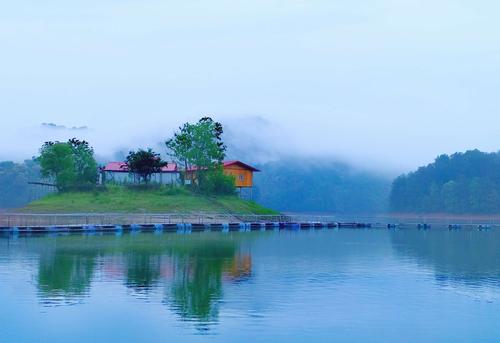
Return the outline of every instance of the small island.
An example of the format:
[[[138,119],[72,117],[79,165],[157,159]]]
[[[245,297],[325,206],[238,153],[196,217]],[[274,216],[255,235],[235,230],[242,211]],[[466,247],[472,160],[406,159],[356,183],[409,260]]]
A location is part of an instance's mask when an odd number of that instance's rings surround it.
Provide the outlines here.
[[[223,125],[205,116],[194,124],[186,123],[165,142],[166,151],[171,160],[167,162],[163,160],[160,154],[149,148],[130,151],[125,162],[110,162],[103,166],[99,166],[94,156],[94,151],[88,142],[73,138],[66,142],[46,142],[40,150],[40,156],[36,158],[43,180],[39,185],[51,187],[56,191],[17,210],[21,213],[51,214],[78,213],[133,213],[232,214],[274,215],[279,213],[263,207],[252,201],[253,173],[259,170],[240,161],[225,161],[226,153],[226,146],[222,141]]]

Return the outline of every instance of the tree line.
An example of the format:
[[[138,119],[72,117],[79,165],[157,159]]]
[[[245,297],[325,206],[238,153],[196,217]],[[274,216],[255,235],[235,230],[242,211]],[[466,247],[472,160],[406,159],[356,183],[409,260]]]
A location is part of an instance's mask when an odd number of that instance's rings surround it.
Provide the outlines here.
[[[440,155],[434,162],[411,173],[400,176],[393,183],[390,195],[390,204],[392,211],[401,212],[437,212],[483,214],[500,212],[500,153],[485,153],[478,150],[474,150],[463,153],[456,153],[452,155]]]

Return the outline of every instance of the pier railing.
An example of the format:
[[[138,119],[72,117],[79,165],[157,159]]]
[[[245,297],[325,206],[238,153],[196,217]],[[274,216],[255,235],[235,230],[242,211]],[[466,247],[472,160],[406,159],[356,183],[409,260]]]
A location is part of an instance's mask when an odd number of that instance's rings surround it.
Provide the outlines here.
[[[202,224],[219,223],[250,223],[279,222],[283,223],[300,222],[335,222],[334,216],[297,216],[279,215],[217,214],[139,214],[111,213],[95,214],[91,214],[0,214],[0,227],[17,227],[52,226],[105,225],[157,224],[196,223]]]
[[[155,224],[175,224],[180,223],[203,224],[244,223],[264,223],[268,222],[277,223],[331,223],[346,222],[369,223],[376,227],[382,227],[391,224],[407,225],[412,226],[423,223],[439,226],[447,226],[454,223],[463,226],[485,225],[500,226],[500,217],[467,218],[437,217],[428,218],[424,216],[406,217],[380,216],[355,216],[297,215],[262,215],[240,214],[221,214],[193,213],[189,214],[167,213],[163,214],[153,213],[138,214],[120,213],[98,213],[56,214],[40,214],[0,213],[0,227],[25,227],[50,226],[110,225]]]

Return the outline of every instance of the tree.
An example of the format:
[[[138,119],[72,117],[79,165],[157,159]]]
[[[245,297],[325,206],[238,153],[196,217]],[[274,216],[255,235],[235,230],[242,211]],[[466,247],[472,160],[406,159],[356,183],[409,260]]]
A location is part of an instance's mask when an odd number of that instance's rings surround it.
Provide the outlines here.
[[[76,174],[72,148],[68,143],[54,142],[46,142],[40,150],[40,155],[38,159],[41,169],[41,175],[46,178],[53,180],[58,191],[64,190],[70,187],[74,184],[76,178]]]
[[[189,157],[193,144],[193,137],[192,133],[194,125],[186,123],[181,127],[179,128],[179,132],[174,133],[174,137],[166,141],[165,143],[169,152],[169,155],[175,159],[177,163],[183,165],[185,170],[188,170],[190,161]]]
[[[233,195],[236,193],[235,180],[234,176],[224,174],[222,167],[218,167],[206,171],[202,173],[202,177],[203,181],[199,184],[199,192],[209,195]]]
[[[183,165],[186,171],[192,167],[196,167],[196,177],[198,184],[202,183],[201,172],[210,169],[212,169],[221,164],[225,157],[226,145],[222,142],[223,126],[209,117],[203,117],[195,124],[185,123],[174,135],[172,139],[166,141],[166,146],[170,156],[174,158],[178,163]]]
[[[38,159],[41,169],[41,175],[53,181],[59,191],[74,188],[91,187],[95,186],[98,175],[97,163],[94,157],[94,152],[88,142],[74,138],[66,142],[45,142],[40,151],[40,155]]]
[[[95,185],[98,175],[98,166],[96,161],[94,157],[94,151],[92,147],[90,147],[89,143],[85,141],[81,141],[75,138],[68,140],[68,143],[71,147],[73,156],[76,175],[76,181],[78,184],[78,186],[90,186]]]
[[[135,174],[147,184],[150,180],[152,174],[161,172],[162,167],[163,167],[167,164],[162,161],[160,155],[154,152],[152,149],[148,148],[148,150],[139,149],[137,152],[133,151],[130,151],[126,159],[127,164],[130,172]]]

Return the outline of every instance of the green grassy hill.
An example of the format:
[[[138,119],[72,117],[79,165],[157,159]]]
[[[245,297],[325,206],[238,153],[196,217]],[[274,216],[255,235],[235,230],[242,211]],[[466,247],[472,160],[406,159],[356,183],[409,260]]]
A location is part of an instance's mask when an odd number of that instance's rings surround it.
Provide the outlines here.
[[[25,213],[114,213],[118,212],[131,213],[225,213],[252,214],[277,214],[277,212],[263,207],[254,202],[243,200],[235,196],[224,196],[208,197],[194,194],[184,189],[163,188],[142,190],[134,190],[123,187],[110,187],[105,190],[90,192],[68,192],[49,195],[28,205],[19,211]]]

